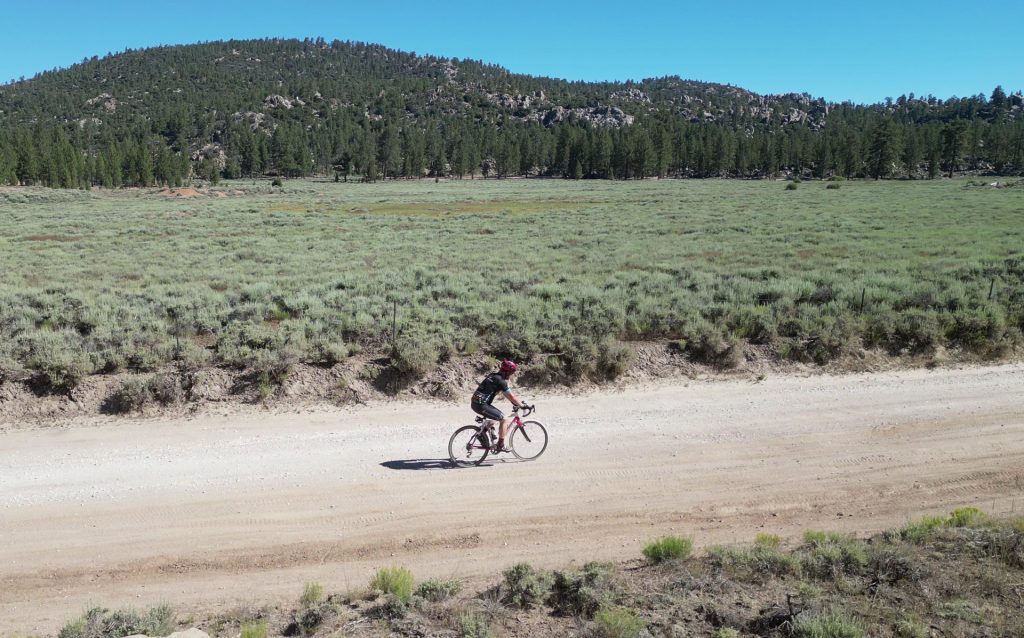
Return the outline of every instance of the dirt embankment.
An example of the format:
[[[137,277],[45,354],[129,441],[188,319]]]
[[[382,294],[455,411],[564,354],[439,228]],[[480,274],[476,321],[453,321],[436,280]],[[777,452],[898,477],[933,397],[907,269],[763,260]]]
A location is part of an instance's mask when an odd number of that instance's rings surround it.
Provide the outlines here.
[[[462,401],[494,364],[493,358],[482,355],[453,357],[421,378],[404,378],[394,374],[387,356],[364,354],[330,366],[294,364],[280,380],[265,386],[256,372],[214,368],[183,372],[171,367],[152,373],[123,373],[86,376],[71,392],[53,392],[29,380],[22,382],[0,380],[0,427],[15,428],[34,423],[62,424],[99,415],[178,416],[256,405],[274,410],[294,409],[312,405],[359,405],[375,401],[427,398]],[[525,365],[516,385],[529,391],[596,392],[612,390],[673,378],[682,383],[697,379],[756,379],[772,374],[838,374],[854,372],[875,372],[972,363],[968,357],[960,361],[941,350],[923,357],[894,357],[864,350],[855,356],[824,366],[779,361],[775,354],[749,344],[731,358],[727,366],[711,366],[695,363],[668,342],[632,342],[630,365],[615,381],[580,379],[568,385],[545,377],[543,356]],[[151,397],[128,409],[117,401],[117,393],[128,383],[165,376],[161,400]],[[167,393],[168,383],[173,387],[173,392]]]
[[[493,582],[495,573],[521,559],[552,568],[572,561],[633,559],[647,540],[667,533],[691,533],[700,545],[750,540],[758,530],[796,537],[809,527],[868,533],[969,504],[999,514],[1024,510],[1024,404],[1020,401],[1024,364],[997,367],[902,371],[860,375],[766,376],[719,382],[671,380],[575,396],[532,394],[551,433],[551,445],[538,462],[520,464],[504,457],[477,469],[451,470],[445,461],[448,435],[470,417],[465,406],[434,401],[374,402],[359,406],[263,410],[230,404],[195,415],[154,419],[78,419],[69,427],[21,428],[0,433],[0,631],[52,632],[90,602],[113,607],[171,602],[183,610],[214,610],[257,601],[293,601],[304,581],[317,580],[334,592],[364,585],[375,568],[406,564],[420,579],[434,576]]]

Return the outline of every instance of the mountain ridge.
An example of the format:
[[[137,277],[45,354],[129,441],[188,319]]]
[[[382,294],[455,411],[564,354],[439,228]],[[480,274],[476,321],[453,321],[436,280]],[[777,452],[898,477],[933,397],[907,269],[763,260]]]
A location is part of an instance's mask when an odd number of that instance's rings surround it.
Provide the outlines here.
[[[546,175],[572,177],[724,176],[757,177],[783,172],[883,177],[962,170],[1019,171],[1024,164],[1019,129],[1024,117],[1024,97],[995,88],[992,95],[945,100],[902,96],[894,102],[874,105],[836,104],[805,94],[760,95],[739,87],[670,76],[623,82],[585,82],[517,74],[495,64],[405,52],[379,45],[318,39],[232,40],[128,50],[0,86],[0,124],[14,131],[0,137],[0,183],[45,183],[58,186],[113,185],[261,175],[358,174],[371,181],[380,177]],[[1003,155],[975,153],[983,136]],[[955,124],[954,139],[942,150],[942,129]],[[36,152],[58,156],[52,171],[50,159],[28,157]]]

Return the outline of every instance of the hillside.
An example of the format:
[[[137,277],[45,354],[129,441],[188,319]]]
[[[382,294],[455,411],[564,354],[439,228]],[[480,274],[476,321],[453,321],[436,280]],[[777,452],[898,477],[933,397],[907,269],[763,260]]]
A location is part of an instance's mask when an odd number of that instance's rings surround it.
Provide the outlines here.
[[[396,177],[541,175],[575,177],[722,176],[759,177],[786,171],[816,176],[930,176],[963,170],[1015,173],[1024,168],[1024,97],[997,87],[990,95],[944,100],[906,96],[878,105],[831,104],[804,94],[765,96],[727,85],[688,81],[675,76],[622,83],[588,83],[522,75],[478,61],[423,56],[368,44],[307,39],[216,42],[128,51],[97,58],[0,87],[0,183],[60,186],[178,184],[187,179],[255,176],[358,175],[367,180]]]

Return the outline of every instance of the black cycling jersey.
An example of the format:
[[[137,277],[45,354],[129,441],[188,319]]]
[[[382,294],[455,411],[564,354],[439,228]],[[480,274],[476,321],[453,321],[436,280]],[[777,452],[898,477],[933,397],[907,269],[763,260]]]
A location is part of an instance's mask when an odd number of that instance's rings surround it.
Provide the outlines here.
[[[509,392],[509,385],[507,379],[498,373],[492,373],[486,377],[479,385],[472,398],[472,404],[490,405],[498,392]]]

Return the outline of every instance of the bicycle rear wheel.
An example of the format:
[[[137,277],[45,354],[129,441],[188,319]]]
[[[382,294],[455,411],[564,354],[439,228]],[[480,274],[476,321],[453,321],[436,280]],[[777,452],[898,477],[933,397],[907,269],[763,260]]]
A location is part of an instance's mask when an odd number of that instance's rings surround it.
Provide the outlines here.
[[[456,430],[450,438],[448,449],[451,462],[456,466],[465,467],[481,464],[488,455],[489,449],[479,438],[479,430],[478,426],[467,425]]]
[[[510,436],[509,444],[514,455],[521,460],[533,460],[539,457],[546,449],[548,441],[548,437],[545,427],[537,421],[524,421],[521,427],[517,427]]]

